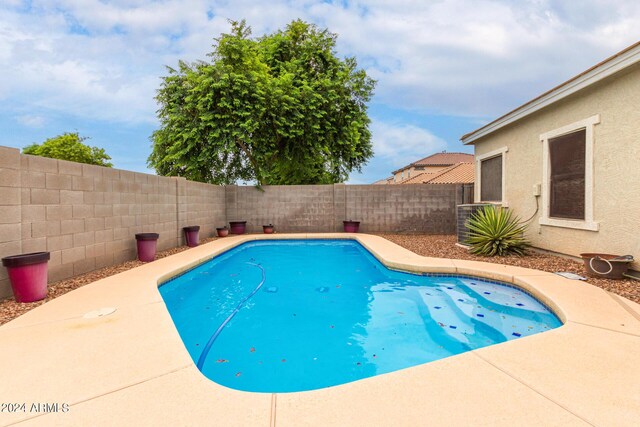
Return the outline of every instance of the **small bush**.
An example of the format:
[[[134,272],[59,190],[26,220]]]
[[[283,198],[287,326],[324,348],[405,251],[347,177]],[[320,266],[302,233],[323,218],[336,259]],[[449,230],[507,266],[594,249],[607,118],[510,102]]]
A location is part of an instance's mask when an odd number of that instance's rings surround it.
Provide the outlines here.
[[[23,149],[23,153],[26,154],[70,161],[107,167],[114,166],[108,161],[112,158],[106,154],[104,149],[83,144],[87,137],[82,137],[76,132],[74,133],[65,133],[48,139],[41,144],[31,144]]]
[[[526,224],[521,223],[518,217],[512,215],[511,211],[503,207],[485,206],[474,214],[467,222],[467,226],[470,231],[470,236],[466,242],[471,245],[471,253],[484,256],[504,256],[512,254],[523,255],[529,243],[524,237],[524,233],[526,229]]]

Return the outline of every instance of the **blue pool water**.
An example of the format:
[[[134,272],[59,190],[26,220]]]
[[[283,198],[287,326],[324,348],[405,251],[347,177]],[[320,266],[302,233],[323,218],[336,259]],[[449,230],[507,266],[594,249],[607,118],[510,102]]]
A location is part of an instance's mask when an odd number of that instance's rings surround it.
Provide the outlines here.
[[[561,326],[559,319],[537,300],[518,289],[482,279],[460,276],[427,276],[389,270],[357,242],[348,240],[270,240],[243,244],[163,284],[159,290],[188,351],[205,376],[220,384],[234,389],[259,392],[290,392],[316,389],[345,383],[421,364],[482,347],[535,334]],[[257,288],[256,293],[239,306]],[[228,318],[237,309],[235,316]]]

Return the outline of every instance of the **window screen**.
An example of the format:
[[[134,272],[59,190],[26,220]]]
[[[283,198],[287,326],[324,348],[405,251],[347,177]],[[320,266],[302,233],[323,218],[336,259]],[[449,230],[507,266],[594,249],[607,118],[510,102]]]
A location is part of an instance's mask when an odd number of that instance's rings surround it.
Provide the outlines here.
[[[574,219],[585,219],[585,140],[586,132],[585,129],[549,140],[550,172],[550,217]]]
[[[481,186],[481,201],[502,201],[502,155],[497,156],[481,161],[481,180],[480,178]]]

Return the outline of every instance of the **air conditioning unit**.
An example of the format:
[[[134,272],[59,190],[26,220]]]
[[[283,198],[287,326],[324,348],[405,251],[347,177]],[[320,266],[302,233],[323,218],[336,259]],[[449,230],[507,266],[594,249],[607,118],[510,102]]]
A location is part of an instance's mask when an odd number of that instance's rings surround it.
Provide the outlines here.
[[[484,206],[491,205],[486,203],[480,204],[467,204],[457,205],[456,217],[456,225],[457,242],[460,244],[466,245],[466,241],[469,236],[469,230],[466,225],[468,219],[480,209]]]

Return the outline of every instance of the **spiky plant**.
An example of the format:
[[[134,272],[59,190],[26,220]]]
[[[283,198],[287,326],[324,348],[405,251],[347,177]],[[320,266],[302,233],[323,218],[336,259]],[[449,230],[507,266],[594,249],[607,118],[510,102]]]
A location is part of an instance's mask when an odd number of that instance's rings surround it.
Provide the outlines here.
[[[524,233],[526,229],[527,225],[520,222],[519,218],[513,215],[511,211],[503,207],[489,206],[485,206],[472,215],[467,222],[467,226],[470,231],[470,235],[466,242],[471,246],[471,253],[484,256],[503,256],[512,254],[523,255],[529,243],[524,237]]]

